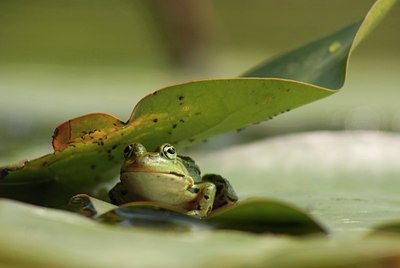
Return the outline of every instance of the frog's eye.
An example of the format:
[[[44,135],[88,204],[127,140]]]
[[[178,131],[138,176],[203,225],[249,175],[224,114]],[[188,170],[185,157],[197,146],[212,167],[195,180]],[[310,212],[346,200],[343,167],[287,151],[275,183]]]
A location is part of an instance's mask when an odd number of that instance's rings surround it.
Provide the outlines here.
[[[124,155],[125,159],[129,159],[132,156],[133,152],[133,145],[131,144],[127,146],[124,150]]]
[[[162,146],[162,151],[163,155],[169,159],[174,160],[172,159],[176,159],[176,155],[177,156],[175,148],[171,145],[170,144],[166,144]]]

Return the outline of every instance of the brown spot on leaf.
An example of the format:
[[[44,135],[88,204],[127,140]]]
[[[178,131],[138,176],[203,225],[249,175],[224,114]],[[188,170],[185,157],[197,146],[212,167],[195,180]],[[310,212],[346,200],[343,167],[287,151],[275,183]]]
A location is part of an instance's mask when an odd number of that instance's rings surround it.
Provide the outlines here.
[[[113,145],[111,149],[114,150],[120,145],[118,144],[114,145]]]

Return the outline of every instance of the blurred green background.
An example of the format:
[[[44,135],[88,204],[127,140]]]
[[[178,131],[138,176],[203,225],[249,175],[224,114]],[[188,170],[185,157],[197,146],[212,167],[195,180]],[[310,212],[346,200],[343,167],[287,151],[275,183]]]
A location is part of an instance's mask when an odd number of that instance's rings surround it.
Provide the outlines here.
[[[374,1],[366,0],[338,1],[308,0],[199,1],[123,0],[116,1],[96,0],[1,0],[0,8],[0,165],[25,158],[32,158],[51,151],[51,136],[55,127],[61,122],[86,113],[101,112],[113,114],[123,120],[127,120],[134,106],[144,95],[162,87],[181,82],[207,78],[235,77],[263,60],[333,32],[363,17]],[[200,149],[224,147],[232,143],[246,141],[279,134],[316,130],[367,129],[400,132],[400,108],[398,104],[400,77],[400,12],[398,4],[379,27],[353,54],[346,84],[338,94],[280,116],[269,122],[261,124],[238,133],[233,133],[212,139],[207,144],[199,145]]]

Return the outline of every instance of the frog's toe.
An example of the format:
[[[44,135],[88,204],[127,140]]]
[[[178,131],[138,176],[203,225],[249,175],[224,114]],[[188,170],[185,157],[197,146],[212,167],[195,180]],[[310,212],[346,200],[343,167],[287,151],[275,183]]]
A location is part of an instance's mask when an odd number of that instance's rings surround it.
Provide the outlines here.
[[[186,215],[192,216],[198,218],[205,218],[207,215],[208,214],[203,211],[199,210],[191,210],[187,212],[186,211]]]

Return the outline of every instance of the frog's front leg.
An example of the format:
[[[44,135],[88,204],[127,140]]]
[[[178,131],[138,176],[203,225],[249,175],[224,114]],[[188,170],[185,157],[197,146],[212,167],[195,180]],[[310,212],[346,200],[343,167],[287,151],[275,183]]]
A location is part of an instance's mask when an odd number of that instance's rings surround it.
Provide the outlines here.
[[[119,181],[109,192],[109,196],[111,203],[118,206],[126,203],[129,202],[128,199],[128,192],[125,186],[125,185],[120,182]]]
[[[205,183],[196,184],[192,187],[190,189],[191,192],[198,193],[198,199],[196,199],[196,201],[194,209],[187,212],[187,215],[190,215],[202,218],[206,217],[212,210],[216,193],[216,187],[213,183],[207,182],[203,182]]]

